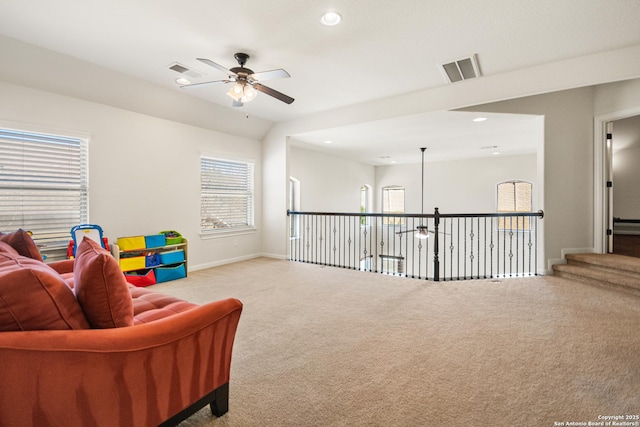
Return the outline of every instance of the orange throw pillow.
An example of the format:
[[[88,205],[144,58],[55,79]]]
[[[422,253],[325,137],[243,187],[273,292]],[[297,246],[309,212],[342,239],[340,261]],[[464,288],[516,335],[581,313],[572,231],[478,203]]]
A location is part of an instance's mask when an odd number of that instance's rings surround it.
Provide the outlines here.
[[[42,262],[26,257],[6,252],[0,252],[0,331],[64,330],[75,329],[88,329],[90,326],[72,291],[65,283],[59,274]]]
[[[42,262],[43,259],[35,243],[30,235],[25,230],[20,229],[16,231],[8,234],[0,233],[0,241],[7,243],[15,249],[20,255],[34,259]]]
[[[127,282],[117,262],[108,251],[104,250],[98,243],[85,236],[78,246],[74,266],[74,289],[77,299],[92,327],[100,329],[107,328],[113,328],[133,325],[133,305]]]

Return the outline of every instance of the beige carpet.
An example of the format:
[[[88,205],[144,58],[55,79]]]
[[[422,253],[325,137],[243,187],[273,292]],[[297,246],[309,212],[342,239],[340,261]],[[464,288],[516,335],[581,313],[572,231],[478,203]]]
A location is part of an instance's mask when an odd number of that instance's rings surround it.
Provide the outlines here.
[[[156,285],[156,289],[197,303],[237,296],[245,304],[234,347],[231,375],[229,413],[218,419],[211,417],[208,406],[185,421],[184,426],[550,426],[555,423],[598,421],[598,415],[640,414],[640,299],[636,296],[553,277],[491,281],[431,282],[262,258],[191,273],[187,279]]]

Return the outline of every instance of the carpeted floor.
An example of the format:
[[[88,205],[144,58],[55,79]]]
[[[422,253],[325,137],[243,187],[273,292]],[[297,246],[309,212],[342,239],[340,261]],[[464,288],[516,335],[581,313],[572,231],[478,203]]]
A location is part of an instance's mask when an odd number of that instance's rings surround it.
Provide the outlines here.
[[[206,407],[184,422],[183,426],[470,426],[557,426],[561,423],[599,421],[599,416],[640,414],[640,299],[635,296],[550,276],[522,279],[445,282],[437,283],[265,258],[261,258],[191,273],[187,279],[155,285],[155,289],[199,304],[232,296],[245,303],[233,352],[230,392],[229,413],[216,420]]]

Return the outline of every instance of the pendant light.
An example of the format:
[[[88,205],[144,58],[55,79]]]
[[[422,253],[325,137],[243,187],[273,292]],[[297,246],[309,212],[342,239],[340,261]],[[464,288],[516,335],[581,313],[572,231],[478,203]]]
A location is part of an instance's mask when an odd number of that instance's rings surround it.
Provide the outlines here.
[[[420,148],[422,155],[422,164],[421,185],[421,214],[424,215],[424,154],[427,147]],[[428,232],[427,227],[422,224],[423,219],[421,216],[420,220],[420,224],[417,228],[417,232],[415,235],[416,238],[421,239],[427,239],[429,236]]]

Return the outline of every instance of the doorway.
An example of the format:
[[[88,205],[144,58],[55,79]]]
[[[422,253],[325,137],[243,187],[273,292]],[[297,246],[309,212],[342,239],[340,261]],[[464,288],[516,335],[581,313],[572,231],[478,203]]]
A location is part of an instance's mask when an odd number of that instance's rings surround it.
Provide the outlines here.
[[[594,208],[594,248],[596,253],[612,253],[640,257],[640,186],[640,169],[636,167],[640,161],[640,108],[596,117],[594,133]]]

